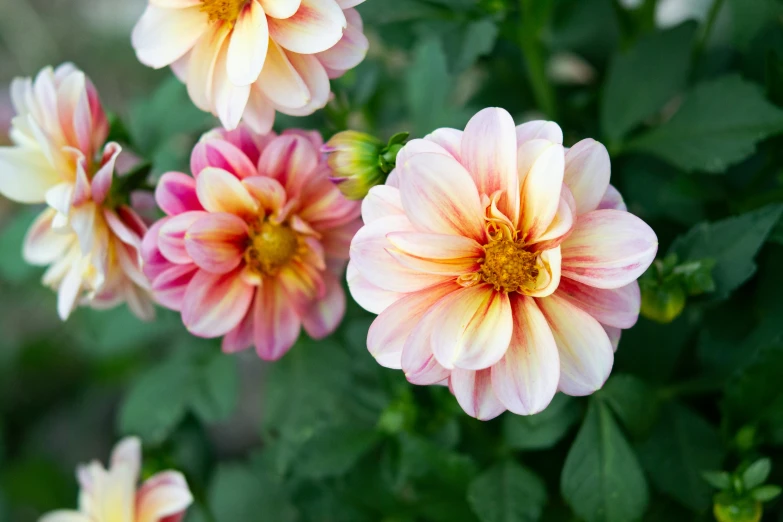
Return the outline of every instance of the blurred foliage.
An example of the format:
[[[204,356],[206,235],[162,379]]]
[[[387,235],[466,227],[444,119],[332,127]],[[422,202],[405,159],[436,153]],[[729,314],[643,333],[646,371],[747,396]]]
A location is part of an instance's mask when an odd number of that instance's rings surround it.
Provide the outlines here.
[[[82,309],[64,326],[56,319],[54,295],[39,286],[40,270],[23,264],[19,245],[36,212],[0,207],[0,521],[29,522],[46,510],[76,505],[75,464],[106,456],[117,437],[133,432],[145,443],[144,475],[172,467],[184,471],[197,499],[187,522],[269,521],[274,522],[662,522],[758,519],[783,520],[775,485],[783,483],[783,371],[783,71],[783,3],[778,0],[641,0],[630,10],[619,0],[367,0],[360,8],[372,46],[368,60],[334,84],[335,98],[326,110],[309,118],[280,117],[276,125],[318,128],[326,138],[347,127],[381,136],[407,131],[418,138],[441,126],[461,127],[483,106],[503,106],[518,119],[547,118],[562,124],[568,146],[588,136],[607,144],[613,159],[612,183],[622,191],[630,210],[649,222],[659,235],[661,258],[641,282],[649,315],[622,336],[612,378],[591,399],[557,396],[548,410],[528,418],[508,414],[485,424],[465,416],[446,387],[414,387],[398,372],[378,367],[364,347],[371,316],[352,305],[340,330],[324,343],[304,339],[277,364],[260,363],[253,354],[221,355],[218,343],[188,337],[175,314],[160,310],[156,323],[140,324],[124,309],[101,313]],[[188,153],[200,134],[217,122],[193,108],[183,87],[166,72],[151,73],[133,61],[128,30],[145,2],[139,0],[125,27],[107,30],[94,3],[84,2],[10,2],[0,5],[0,19],[28,20],[29,35],[0,22],[0,56],[6,72],[31,74],[47,60],[73,59],[88,70],[116,114],[113,135],[150,165],[154,175],[173,169],[188,171]],[[670,23],[679,4],[694,15]],[[73,24],[87,29],[70,39]]]

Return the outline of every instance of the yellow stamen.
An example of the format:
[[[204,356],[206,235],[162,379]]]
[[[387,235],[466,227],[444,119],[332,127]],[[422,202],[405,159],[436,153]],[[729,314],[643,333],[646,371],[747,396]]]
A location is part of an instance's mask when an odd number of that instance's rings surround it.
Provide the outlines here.
[[[201,10],[208,14],[210,22],[223,21],[233,25],[236,21],[245,5],[248,0],[203,0]]]
[[[250,227],[250,242],[245,252],[245,259],[248,265],[257,273],[265,275],[276,275],[280,269],[296,257],[301,248],[300,239],[297,233],[286,224],[278,224],[265,220]]]
[[[496,290],[510,292],[516,291],[521,288],[529,286],[537,280],[539,273],[537,262],[538,254],[527,251],[522,243],[509,240],[502,236],[493,240],[485,247],[485,258],[479,273],[484,281],[494,286]]]

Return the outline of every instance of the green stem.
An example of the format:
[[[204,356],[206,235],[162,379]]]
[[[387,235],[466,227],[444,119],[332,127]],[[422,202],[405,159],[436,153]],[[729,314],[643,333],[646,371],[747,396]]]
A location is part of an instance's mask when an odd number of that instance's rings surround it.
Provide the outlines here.
[[[715,0],[708,14],[708,17],[693,51],[693,68],[695,71],[695,66],[702,55],[711,35],[714,25],[723,5],[724,0]]]
[[[544,49],[538,37],[539,31],[532,22],[532,4],[534,0],[519,0],[521,20],[519,35],[519,44],[525,60],[534,96],[539,109],[552,119],[556,119],[556,105],[554,91],[546,76],[546,66]]]

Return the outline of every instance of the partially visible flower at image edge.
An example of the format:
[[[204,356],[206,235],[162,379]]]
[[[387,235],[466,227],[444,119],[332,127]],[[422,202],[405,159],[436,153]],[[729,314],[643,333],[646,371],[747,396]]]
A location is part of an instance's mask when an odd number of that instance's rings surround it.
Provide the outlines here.
[[[306,116],[324,107],[331,96],[330,79],[337,78],[358,65],[365,57],[369,44],[364,34],[361,16],[353,7],[365,0],[149,0],[149,5],[133,31],[132,42],[138,58],[143,64],[155,68],[170,66],[176,75],[186,84],[192,101],[201,109],[218,116],[226,129],[235,129],[241,120],[260,134],[271,131],[276,111],[295,116]]]
[[[640,294],[637,279],[654,260],[658,243],[652,228],[628,212],[619,193],[610,184],[610,157],[602,144],[587,138],[566,151],[561,129],[552,122],[534,121],[516,127],[510,115],[502,109],[484,109],[471,120],[464,131],[443,128],[422,139],[409,142],[400,152],[387,184],[372,188],[362,206],[364,226],[353,239],[347,277],[350,290],[359,305],[379,315],[368,332],[368,349],[382,366],[403,370],[409,382],[422,385],[448,384],[466,413],[486,421],[507,410],[527,416],[544,410],[558,390],[579,397],[600,389],[610,374],[621,330],[632,327],[639,316]]]
[[[77,473],[80,489],[78,511],[68,510],[60,510],[49,513],[40,518],[38,522],[107,522],[119,520],[126,522],[180,522],[184,518],[187,509],[194,501],[184,476],[177,471],[164,471],[154,475],[138,486],[141,464],[141,445],[139,439],[131,437],[119,442],[112,453],[108,470],[96,461],[79,467]]]
[[[13,201],[26,204],[46,203],[48,207],[33,223],[24,242],[23,255],[28,264],[50,266],[43,277],[43,283],[58,292],[58,313],[64,321],[79,303],[104,310],[126,301],[136,316],[149,320],[155,313],[148,291],[149,284],[141,270],[140,247],[147,226],[129,205],[112,203],[111,195],[116,163],[122,149],[117,143],[106,143],[110,128],[96,89],[83,72],[68,63],[54,69],[46,67],[34,78],[18,78],[12,82],[11,95],[17,115],[12,121],[10,136],[13,146],[0,147],[0,193]]]
[[[163,174],[156,192],[157,203],[168,216],[153,225],[143,241],[144,270],[151,280],[155,298],[165,307],[181,312],[183,323],[193,335],[209,338],[223,337],[223,352],[232,353],[254,346],[261,359],[278,360],[295,344],[302,328],[313,338],[320,339],[335,331],[344,314],[347,300],[340,282],[346,266],[350,241],[360,226],[360,205],[346,199],[330,180],[331,170],[319,152],[323,144],[319,133],[293,130],[278,134],[257,135],[243,125],[234,131],[216,130],[207,133],[194,148],[191,159],[192,176],[175,172]]]

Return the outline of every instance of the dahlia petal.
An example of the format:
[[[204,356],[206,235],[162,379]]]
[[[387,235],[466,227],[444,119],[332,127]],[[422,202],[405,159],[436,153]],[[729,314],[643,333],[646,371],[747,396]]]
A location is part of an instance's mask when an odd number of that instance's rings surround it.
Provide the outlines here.
[[[326,295],[321,299],[313,303],[305,312],[302,316],[302,326],[311,338],[316,339],[323,339],[332,333],[336,330],[345,314],[346,306],[346,297],[343,289],[337,277],[327,272],[324,276],[324,280],[326,287]]]
[[[57,304],[57,309],[59,317],[64,321],[68,318],[76,306],[76,302],[82,287],[82,277],[80,263],[73,263],[63,279],[58,289]]]
[[[467,414],[479,420],[486,421],[495,418],[506,411],[506,407],[502,404],[494,392],[491,375],[495,371],[488,369],[479,371],[454,369],[450,377],[450,387],[460,405]]]
[[[284,207],[286,203],[287,194],[283,186],[276,180],[269,177],[256,175],[245,179],[242,182],[247,190],[259,203],[261,207],[266,213],[271,214],[278,211]]]
[[[321,62],[315,56],[295,53],[287,51],[286,55],[289,61],[305,84],[309,93],[308,101],[304,106],[298,107],[290,107],[282,106],[277,108],[282,112],[294,116],[306,116],[311,114],[317,110],[325,107],[329,100],[331,93],[331,87],[328,74]],[[317,149],[321,149],[318,145]]]
[[[497,191],[502,191],[505,197],[500,200],[498,207],[507,216],[515,222],[519,212],[519,179],[517,173],[517,148],[513,118],[505,110],[497,108],[489,108],[481,111],[470,120],[463,135],[461,146],[461,161],[472,176],[480,194],[492,195]]]
[[[305,81],[291,62],[288,56],[274,40],[270,40],[265,65],[260,74],[257,85],[266,97],[275,105],[287,108],[300,108],[306,106],[311,101],[311,94]]]
[[[398,292],[389,291],[376,286],[371,283],[356,270],[353,264],[349,263],[347,267],[346,276],[348,286],[353,298],[361,307],[370,312],[376,314],[380,314],[395,302],[403,298],[406,294]]]
[[[559,208],[563,183],[564,163],[564,150],[562,146],[545,140],[531,140],[522,145],[519,150],[519,173],[521,180],[521,206],[520,227],[524,234],[525,239],[529,241],[534,240],[542,236],[549,227],[555,217]]]
[[[368,194],[363,200],[361,205],[363,221],[367,224],[384,217],[396,215],[404,215],[405,213],[402,203],[399,189],[386,185],[380,185],[371,188]]]
[[[350,22],[357,17],[362,21],[357,11],[352,9],[345,13],[347,19],[349,23],[338,43],[329,49],[318,54],[318,60],[326,67],[330,69],[345,71],[352,69],[360,64],[366,56],[369,48],[369,41],[362,31],[362,27]]]
[[[539,273],[537,279],[531,287],[524,290],[525,295],[533,297],[545,297],[550,295],[555,292],[559,285],[561,280],[562,266],[562,256],[560,246],[541,252],[538,262]]]
[[[274,124],[275,116],[275,109],[271,102],[263,93],[258,84],[254,84],[251,89],[249,98],[243,118],[244,123],[257,134],[261,135],[265,135],[271,132]]]
[[[537,238],[536,243],[532,246],[535,251],[547,250],[557,247],[568,237],[577,221],[576,206],[575,200],[567,186],[563,185],[559,204],[557,212],[553,220],[546,231],[542,235]]]
[[[189,211],[170,218],[160,227],[157,244],[162,255],[172,263],[181,264],[188,264],[193,262],[187,252],[185,245],[185,236],[187,231],[190,226],[207,213],[199,211]]]
[[[460,368],[470,370],[478,370],[488,368],[500,360],[508,348],[512,336],[513,328],[512,314],[508,294],[496,291],[487,285],[476,285],[456,292],[441,301],[436,309],[431,312],[433,321],[438,327],[432,334],[432,350],[439,363],[446,369]]]
[[[195,146],[191,155],[190,165],[194,177],[198,178],[203,170],[210,167],[218,168],[226,171],[241,179],[259,175],[256,167],[242,150],[231,143],[221,138],[208,138],[202,140]]]
[[[105,145],[100,168],[92,178],[91,187],[92,196],[94,201],[99,204],[103,204],[105,200],[108,196],[112,186],[116,162],[122,151],[122,147],[118,144],[113,142]]]
[[[231,354],[241,352],[253,346],[255,342],[254,333],[254,322],[255,312],[254,305],[251,305],[242,321],[232,330],[224,336],[220,346],[223,353]],[[248,283],[247,277],[250,273],[246,266],[241,277]],[[259,286],[255,284],[251,286]]]
[[[607,149],[600,143],[588,138],[579,142],[569,149],[565,158],[565,170],[564,181],[572,192],[577,204],[577,214],[581,215],[597,209],[609,185],[611,170],[610,158]]]
[[[246,217],[255,216],[258,211],[258,204],[238,178],[224,170],[211,167],[202,171],[197,180],[196,189],[199,200],[205,209],[210,212],[224,212]]]
[[[248,228],[246,222],[232,214],[224,213],[211,213],[200,218],[189,227],[185,236],[185,247],[188,254],[195,264],[205,271],[217,274],[223,274],[231,271],[238,267],[242,260],[248,238]]]
[[[175,216],[185,212],[203,210],[202,206],[198,199],[196,191],[196,180],[192,177],[186,174],[177,172],[169,172],[162,175],[155,190],[155,198],[158,205],[164,213],[170,216]]]
[[[336,0],[338,5],[343,9],[346,9],[354,7],[364,2],[366,0]]]
[[[638,319],[641,303],[641,296],[638,282],[634,281],[627,285],[616,289],[600,289],[563,277],[557,291],[557,295],[590,314],[594,318],[606,326],[623,329],[628,329],[635,325]]]
[[[340,8],[334,0],[301,0],[301,5],[293,16],[284,19],[270,18],[269,23],[269,31],[272,39],[286,49],[301,54],[315,54],[326,50],[338,43],[347,24],[345,16]]]
[[[553,295],[536,301],[552,331],[558,349],[560,360],[560,373],[559,390],[569,395],[578,396],[589,395],[602,387],[611,372],[614,357],[610,341],[603,327],[586,312],[556,295]]]
[[[439,326],[435,319],[437,319],[431,312],[438,307],[439,300],[434,305],[418,319],[418,322],[407,337],[402,348],[401,366],[407,380],[413,384],[422,385],[430,385],[439,383],[449,378],[451,371],[443,367],[434,356],[432,348],[432,335]],[[456,288],[453,292],[458,292],[460,288]],[[440,299],[448,299],[448,295]]]
[[[622,333],[622,329],[604,325],[603,326],[608,336],[612,346],[613,352],[617,353],[616,352],[618,348]]]
[[[236,85],[249,85],[257,80],[264,65],[267,53],[269,38],[267,19],[264,11],[259,3],[252,1],[245,6],[234,27],[228,48],[227,69],[229,80]]]
[[[624,211],[628,210],[623,198],[617,189],[613,186],[609,185],[601,201],[598,206],[597,210],[608,209],[612,209]]]
[[[193,499],[184,476],[180,472],[166,471],[154,475],[142,484],[137,494],[136,501],[136,522],[157,522],[182,513],[192,504]]]
[[[466,258],[474,260],[485,256],[483,247],[473,239],[459,236],[413,232],[393,232],[386,235],[390,242],[396,249],[404,253],[424,259],[443,260],[454,260]]]
[[[259,161],[258,170],[261,174],[277,180],[286,188],[287,193],[291,198],[299,195],[303,186],[312,180],[314,172],[318,166],[320,154],[310,141],[301,136],[293,135],[278,136],[270,142],[264,150]]]
[[[526,142],[535,139],[544,139],[562,145],[563,141],[563,133],[561,128],[554,122],[548,121],[537,120],[525,123],[516,127],[517,146],[519,147]]]
[[[398,166],[408,163],[411,158],[418,154],[431,153],[440,154],[458,159],[446,148],[438,142],[442,140],[430,139],[414,139],[406,143],[402,149],[398,153],[396,160]],[[458,131],[462,137],[461,131]],[[387,185],[389,184],[387,179]]]
[[[442,298],[460,288],[456,283],[449,282],[421,291],[401,296],[383,310],[372,324],[368,332],[367,345],[370,352],[382,366],[397,369],[401,368],[403,348],[409,336],[421,321],[422,316]],[[425,349],[429,349],[428,342]],[[433,355],[430,350],[429,357]]]
[[[229,130],[236,129],[241,119],[249,100],[251,88],[251,84],[237,85],[230,80],[228,70],[228,59],[230,46],[230,42],[221,46],[215,65],[213,80],[213,97],[214,105],[213,109],[224,127]]]
[[[301,322],[293,303],[278,280],[270,279],[265,279],[257,292],[254,308],[254,333],[256,350],[260,358],[268,361],[279,360],[294,345],[300,334]]]
[[[194,276],[200,270],[194,263],[188,263],[190,264],[170,265],[165,269],[159,272],[152,282],[152,291],[154,296],[158,303],[167,308],[176,311],[181,311],[183,306],[184,301],[187,288]]]
[[[301,0],[260,0],[262,6],[265,13],[273,18],[284,19],[293,16],[299,8],[301,4]]]
[[[14,201],[21,203],[41,203],[45,201],[47,191],[61,181],[59,173],[38,153],[21,147],[0,147],[0,194]]]
[[[192,334],[202,337],[211,338],[223,336],[236,327],[244,317],[253,298],[255,288],[246,284],[239,276],[240,268],[225,274],[214,274],[201,270],[196,273],[187,287],[182,307],[182,318],[185,325]]]
[[[201,36],[206,32],[209,23],[208,16],[197,6],[182,8],[166,8],[155,5],[149,5],[132,32],[132,44],[140,62],[150,67],[161,68],[171,64],[181,57],[193,47]]]
[[[302,208],[299,212],[299,216],[310,224],[315,229],[324,231],[354,222],[361,215],[361,208],[359,202],[349,200],[343,196],[337,187],[327,179],[327,175],[322,166],[320,171],[314,172],[310,180],[302,179],[296,183],[304,182],[300,196]]]
[[[143,269],[149,280],[154,280],[160,273],[170,267],[170,263],[162,254],[158,246],[158,241],[161,227],[167,222],[168,218],[163,218],[153,224],[143,238],[141,249],[140,251],[143,259]]]
[[[657,238],[653,230],[642,220],[627,212],[609,209],[593,211],[581,216],[568,239],[562,244],[563,266],[563,276],[594,287],[608,289],[621,287],[629,284],[640,277],[654,260],[658,246]]]
[[[508,350],[502,360],[491,368],[492,386],[495,394],[503,405],[511,411],[520,415],[531,415],[544,410],[549,404],[557,391],[560,374],[560,361],[554,337],[546,319],[537,306],[533,298],[522,296],[513,296],[511,302],[514,325],[513,335]]]
[[[73,236],[66,234],[60,234],[52,230],[52,221],[57,213],[52,209],[45,209],[36,219],[30,227],[24,239],[22,256],[27,263],[43,266],[54,262],[62,257],[73,242]]]
[[[190,54],[190,58],[187,70],[188,74],[186,83],[189,96],[195,105],[203,111],[214,112],[214,105],[213,101],[216,65],[221,50],[230,31],[225,24],[215,24],[207,32],[198,39]]]
[[[159,7],[163,8],[176,9],[182,9],[190,7],[199,6],[203,3],[203,0],[150,0],[149,4]]]
[[[483,212],[479,196],[474,182],[463,166],[449,155],[423,153],[415,156],[403,165],[399,165],[401,185],[400,189],[402,203],[407,215],[416,226],[424,231],[436,233],[460,235],[480,241],[484,240],[486,235],[482,218]]]
[[[92,517],[82,513],[74,511],[62,510],[58,510],[47,514],[40,518],[39,522],[92,522],[93,518]]]

